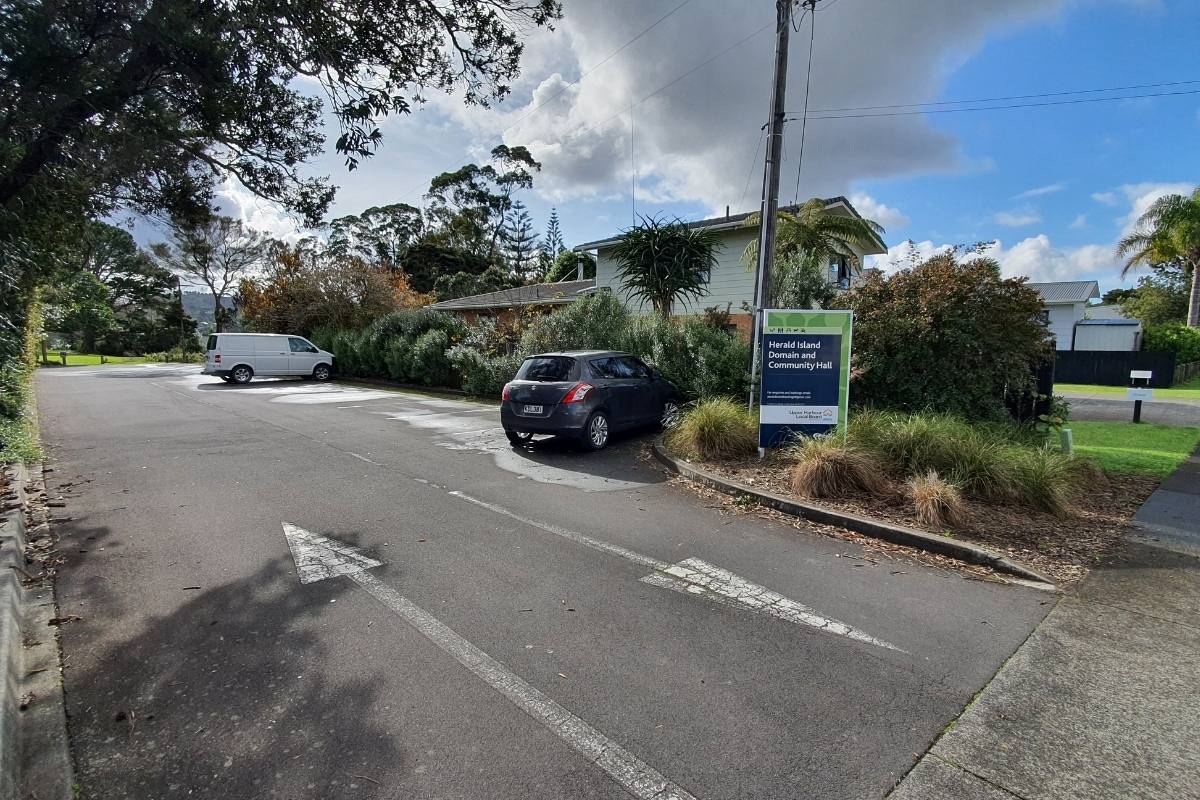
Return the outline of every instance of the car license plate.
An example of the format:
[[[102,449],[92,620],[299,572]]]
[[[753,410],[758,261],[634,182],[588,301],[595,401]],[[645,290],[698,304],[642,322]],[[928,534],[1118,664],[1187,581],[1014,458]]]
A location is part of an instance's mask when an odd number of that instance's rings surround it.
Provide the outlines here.
[[[539,415],[543,413],[543,405],[532,405],[526,404],[523,408],[523,414],[535,414]]]

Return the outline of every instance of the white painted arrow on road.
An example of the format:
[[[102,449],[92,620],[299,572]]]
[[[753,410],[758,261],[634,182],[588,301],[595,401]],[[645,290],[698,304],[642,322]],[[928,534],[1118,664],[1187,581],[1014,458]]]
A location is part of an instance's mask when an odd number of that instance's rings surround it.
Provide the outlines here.
[[[907,652],[898,647],[847,624],[825,616],[805,605],[765,588],[731,572],[694,558],[671,564],[633,550],[599,540],[579,532],[529,518],[497,505],[478,499],[459,491],[450,491],[450,495],[470,503],[593,549],[626,559],[656,571],[640,579],[645,583],[781,619],[794,624],[803,625],[898,652]]]
[[[382,562],[364,556],[354,548],[308,531],[288,522],[283,522],[282,527],[296,565],[300,582],[306,584],[337,576],[349,575],[382,565]]]
[[[435,645],[601,770],[638,800],[698,800],[695,796],[530,684],[426,611],[366,571],[382,564],[343,544],[284,521],[283,529],[303,584],[344,575],[356,583]]]

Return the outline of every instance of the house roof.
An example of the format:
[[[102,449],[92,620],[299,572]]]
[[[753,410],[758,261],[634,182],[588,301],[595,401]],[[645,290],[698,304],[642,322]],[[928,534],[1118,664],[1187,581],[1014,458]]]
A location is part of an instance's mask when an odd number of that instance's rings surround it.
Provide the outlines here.
[[[1070,304],[1084,302],[1090,299],[1101,297],[1097,281],[1067,281],[1063,282],[1026,283],[1027,287],[1037,290],[1046,304]]]
[[[685,223],[687,227],[723,230],[743,227],[746,219],[758,210]],[[622,236],[617,236],[585,243],[574,247],[575,251],[590,250],[613,246],[621,240]],[[863,218],[848,200],[842,196],[823,199],[826,209],[843,205],[854,217]],[[875,249],[868,249],[867,254],[883,254],[887,252],[887,246],[879,236],[872,234]],[[780,206],[780,211],[794,212],[800,207],[796,205]]]
[[[502,309],[522,306],[568,304],[596,287],[593,279],[535,284],[443,301],[431,304],[429,308],[448,311],[464,310]]]

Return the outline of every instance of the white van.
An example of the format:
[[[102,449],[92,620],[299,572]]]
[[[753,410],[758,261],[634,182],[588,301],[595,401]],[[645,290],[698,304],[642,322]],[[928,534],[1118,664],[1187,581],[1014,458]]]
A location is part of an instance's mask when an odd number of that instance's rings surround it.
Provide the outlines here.
[[[310,377],[320,381],[329,380],[332,374],[333,356],[302,337],[277,334],[218,333],[208,336],[203,373],[219,376],[225,381],[240,384],[248,383],[255,376],[283,377],[288,376]]]

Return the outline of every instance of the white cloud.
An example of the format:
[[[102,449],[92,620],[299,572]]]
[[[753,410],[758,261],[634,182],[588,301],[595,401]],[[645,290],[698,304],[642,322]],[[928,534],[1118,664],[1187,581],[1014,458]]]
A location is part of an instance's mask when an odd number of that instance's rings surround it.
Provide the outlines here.
[[[909,217],[896,208],[886,205],[865,193],[859,192],[849,196],[850,202],[861,215],[880,224],[886,229],[901,228],[909,223]]]
[[[1029,189],[1016,195],[1016,199],[1021,199],[1047,195],[1063,191],[1066,187],[1062,182]]]
[[[1189,195],[1195,188],[1195,184],[1178,182],[1170,183],[1145,182],[1136,184],[1128,184],[1121,186],[1120,190],[1131,204],[1130,212],[1121,220],[1122,226],[1122,237],[1132,232],[1136,226],[1138,220],[1150,207],[1156,200],[1166,195],[1173,194]]]
[[[1087,219],[1087,215],[1082,213],[1077,215],[1069,227],[1072,229],[1081,229],[1086,228],[1088,224]]]
[[[1009,227],[1020,227],[1035,224],[1041,221],[1041,217],[1036,210],[1028,208],[1027,209],[1017,210],[1009,212],[998,212],[993,215],[993,220],[998,224]]]
[[[1002,274],[1006,277],[1026,277],[1033,281],[1057,281],[1108,278],[1114,279],[1119,266],[1112,246],[1091,244],[1073,248],[1056,248],[1044,233],[1021,240],[1008,249],[999,240],[984,250],[981,255],[995,259],[1000,265]]]
[[[236,219],[240,219],[251,228],[283,241],[294,242],[304,235],[298,224],[286,211],[274,204],[257,197],[235,181],[227,180],[218,191],[220,212]]]
[[[565,87],[564,78],[583,74],[663,14],[658,5],[638,0],[573,0],[554,35],[535,34],[527,51],[524,77],[513,88],[512,98],[497,110],[466,109],[454,98],[430,101],[438,114],[469,129],[485,151],[501,138],[509,144],[525,144],[544,165],[536,190],[556,202],[628,194],[631,175],[631,137],[640,193],[665,202],[694,202],[713,210],[746,210],[759,195],[762,151],[755,157],[768,104],[773,5],[755,0],[703,0],[674,15],[576,85]],[[820,16],[821,34],[817,37],[810,109],[936,100],[948,75],[978,49],[992,30],[1055,15],[1069,0],[1008,0],[1002,3],[963,3],[958,0],[927,0],[919,16],[898,4],[841,4]],[[799,195],[805,197],[844,194],[856,180],[961,169],[970,163],[955,137],[918,116],[877,119],[812,120],[808,122]],[[786,132],[782,200],[793,199],[801,125],[790,123]],[[800,75],[807,58],[806,37],[798,37],[792,52],[792,76]],[[802,83],[792,80],[788,110],[802,104]],[[745,42],[724,55],[717,54],[749,35]],[[915,39],[931,45],[911,48]]]
[[[930,240],[916,242],[911,239],[891,246],[886,254],[869,256],[865,258],[865,267],[879,269],[886,273],[890,273],[925,261],[936,255],[948,252],[953,249],[955,245],[945,244],[935,244]]]
[[[1108,192],[1099,192],[1091,194],[1091,198],[1095,201],[1105,205],[1114,206],[1118,204],[1119,200],[1116,193],[1110,191]]]

